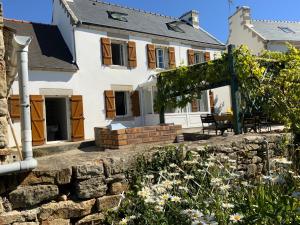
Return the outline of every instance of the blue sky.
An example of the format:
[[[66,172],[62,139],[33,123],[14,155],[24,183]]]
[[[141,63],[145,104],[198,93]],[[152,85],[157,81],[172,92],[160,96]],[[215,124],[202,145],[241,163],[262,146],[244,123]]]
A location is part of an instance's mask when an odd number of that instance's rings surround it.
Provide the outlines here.
[[[229,8],[227,0],[151,0],[106,0],[106,1],[149,11],[177,17],[192,9],[199,11],[200,15],[200,24],[201,26],[220,40],[226,43],[228,32],[228,16],[232,14],[235,10],[236,6],[241,5],[246,5],[251,7],[252,13],[252,17],[256,19],[266,19],[283,20],[300,21],[300,0],[234,0],[230,10]],[[46,23],[51,23],[52,0],[2,0],[4,9],[4,17],[9,18]]]

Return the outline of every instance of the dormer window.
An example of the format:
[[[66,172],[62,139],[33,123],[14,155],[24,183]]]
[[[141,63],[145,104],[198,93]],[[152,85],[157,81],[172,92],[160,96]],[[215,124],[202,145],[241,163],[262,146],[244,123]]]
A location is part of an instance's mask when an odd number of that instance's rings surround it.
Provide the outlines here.
[[[125,17],[129,15],[125,13],[111,11],[107,11],[108,15],[109,18],[115,20],[126,22],[128,22],[127,18]]]
[[[184,31],[178,26],[184,22],[178,21],[174,21],[172,22],[167,23],[167,26],[169,30],[176,31],[174,32],[184,33]]]
[[[295,33],[293,30],[288,27],[277,27],[280,29],[284,32],[287,33]]]

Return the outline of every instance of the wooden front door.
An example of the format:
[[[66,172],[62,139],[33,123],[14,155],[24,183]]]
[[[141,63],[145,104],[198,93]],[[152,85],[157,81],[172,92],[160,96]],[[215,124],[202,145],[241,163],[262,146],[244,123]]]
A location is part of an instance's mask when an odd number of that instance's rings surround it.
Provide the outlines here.
[[[83,109],[83,105],[82,96],[76,95],[73,96],[72,95],[70,99],[71,103],[71,116],[72,134],[72,141],[80,141],[84,140],[84,122]]]
[[[44,100],[43,96],[39,95],[31,95],[30,98],[31,119],[32,139],[32,145],[35,146],[41,145],[45,144],[45,126],[44,107]]]

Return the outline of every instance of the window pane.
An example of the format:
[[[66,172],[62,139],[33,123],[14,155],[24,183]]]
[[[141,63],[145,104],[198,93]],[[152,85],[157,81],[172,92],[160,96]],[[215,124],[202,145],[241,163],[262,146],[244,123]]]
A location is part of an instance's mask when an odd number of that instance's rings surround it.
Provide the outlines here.
[[[163,49],[159,48],[157,49],[156,50],[157,64],[157,68],[164,68],[164,53]]]
[[[126,101],[126,96],[125,92],[115,92],[115,99],[116,111],[116,115],[119,116],[123,116],[127,114],[126,105],[127,104]]]
[[[199,103],[200,107],[199,111],[202,112],[208,112],[208,100],[207,91],[203,91],[201,97],[202,98],[198,101],[200,101]]]
[[[123,52],[123,45],[121,44],[117,44],[113,43],[111,44],[112,52],[112,61],[113,65],[122,65],[122,66],[124,65]]]
[[[152,103],[151,95],[151,91],[146,88],[146,89],[143,90],[143,92],[144,96],[143,94],[144,110],[145,114],[152,114],[152,106],[151,101]]]

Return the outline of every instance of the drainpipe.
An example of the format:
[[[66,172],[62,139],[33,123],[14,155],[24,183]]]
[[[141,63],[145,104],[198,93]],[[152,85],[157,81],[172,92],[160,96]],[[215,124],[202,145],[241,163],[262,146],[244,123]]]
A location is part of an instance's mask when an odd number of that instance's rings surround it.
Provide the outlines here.
[[[21,36],[14,36],[13,41],[13,46],[17,56],[18,67],[19,89],[20,95],[21,117],[21,133],[22,147],[23,161],[16,162],[9,164],[4,165],[0,165],[0,175],[16,172],[22,172],[29,171],[37,167],[37,161],[33,158],[32,145],[31,121],[30,112],[29,89],[28,86],[28,47],[31,41],[31,37]]]

